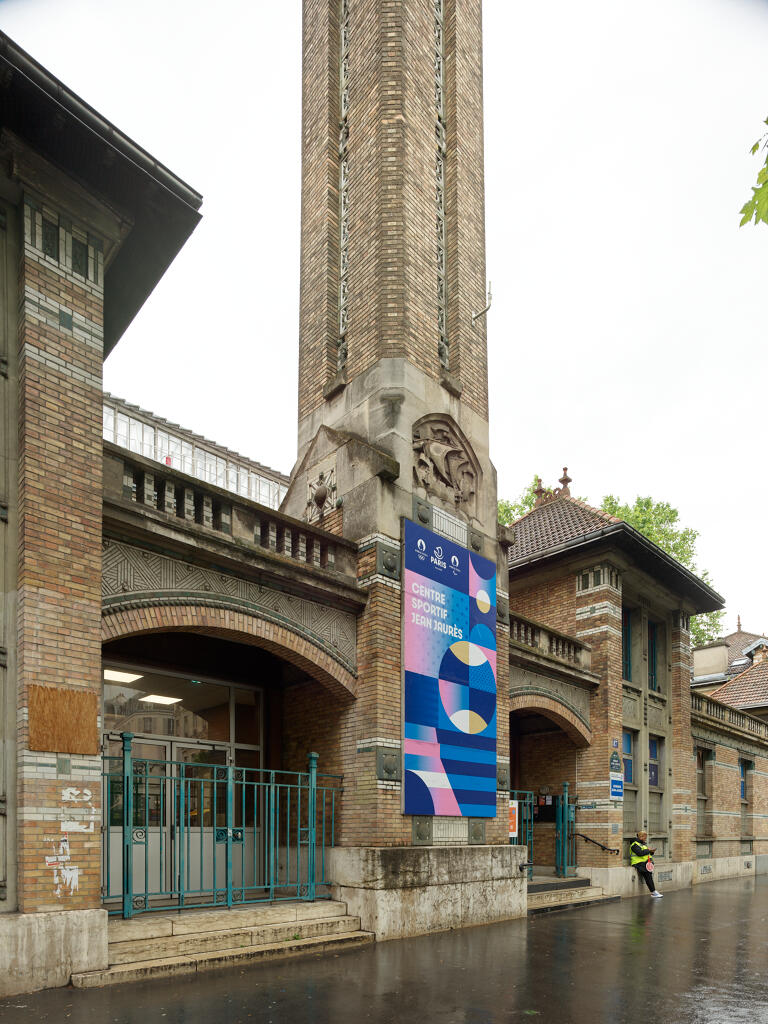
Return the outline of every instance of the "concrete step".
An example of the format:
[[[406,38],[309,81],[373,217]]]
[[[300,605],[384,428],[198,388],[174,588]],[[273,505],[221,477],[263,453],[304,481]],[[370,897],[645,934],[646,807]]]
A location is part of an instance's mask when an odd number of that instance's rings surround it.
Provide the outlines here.
[[[128,920],[112,919],[108,926],[108,940],[110,944],[140,939],[145,940],[183,934],[199,934],[206,931],[242,930],[273,924],[285,924],[346,915],[346,903],[329,900],[319,900],[315,902],[291,902],[272,904],[236,906],[230,909],[218,909],[144,914]]]
[[[564,889],[576,889],[589,887],[590,883],[589,878],[575,878],[561,879],[557,878],[547,879],[535,876],[528,882],[528,893],[546,892]]]
[[[621,897],[604,895],[602,887],[587,886],[556,891],[547,891],[528,894],[527,909],[528,916],[562,910],[604,903],[617,902]]]
[[[264,924],[251,928],[231,928],[219,931],[207,931],[109,943],[108,956],[110,965],[199,953],[223,949],[281,943],[294,939],[355,932],[360,929],[360,918],[344,915],[289,922],[281,924]]]
[[[77,988],[89,988],[155,978],[189,974],[210,969],[238,964],[341,950],[374,942],[372,933],[354,931],[354,932],[295,939],[277,943],[268,943],[232,948],[225,948],[199,953],[115,964],[106,970],[72,974],[72,985]]]

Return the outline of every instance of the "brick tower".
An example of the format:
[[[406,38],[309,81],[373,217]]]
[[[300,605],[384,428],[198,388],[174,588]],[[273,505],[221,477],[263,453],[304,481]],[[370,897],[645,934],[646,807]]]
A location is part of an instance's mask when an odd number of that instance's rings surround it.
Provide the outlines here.
[[[304,0],[302,223],[299,386],[299,480],[286,509],[298,515],[306,510],[312,476],[336,441],[317,442],[322,427],[349,434],[398,461],[398,477],[379,469],[376,486],[356,475],[353,488],[366,487],[365,509],[350,509],[341,466],[335,467],[335,495],[344,499],[344,533],[356,539],[374,531],[399,537],[398,515],[411,515],[413,492],[454,514],[496,544],[496,477],[488,457],[488,403],[485,317],[473,318],[485,305],[485,267],[481,0],[421,0],[415,3],[377,3],[360,0]],[[425,465],[418,443],[442,431],[466,456],[463,489],[456,474]]]
[[[319,745],[322,763],[338,767],[345,777],[340,848],[333,851],[333,871],[341,895],[381,938],[525,913],[516,849],[507,845],[508,763],[508,616],[505,622],[507,569],[497,540],[496,475],[489,458],[484,207],[481,0],[303,0],[303,136],[298,458],[282,510],[348,537],[359,544],[358,583],[370,596],[358,628],[358,699],[338,710],[339,727],[330,732],[308,724],[306,742]],[[498,788],[490,818],[406,815],[402,796],[403,686],[401,643],[403,638],[402,541],[405,520],[411,520],[498,564],[497,651]],[[443,870],[429,858],[452,855],[455,878],[449,886],[415,883]],[[419,889],[409,897],[418,914],[409,913],[398,878]]]

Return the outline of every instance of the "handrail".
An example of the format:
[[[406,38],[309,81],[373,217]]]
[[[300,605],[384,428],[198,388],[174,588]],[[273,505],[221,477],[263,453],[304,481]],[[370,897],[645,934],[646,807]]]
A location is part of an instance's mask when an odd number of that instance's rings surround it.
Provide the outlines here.
[[[618,849],[608,847],[596,840],[580,832],[575,832],[574,835],[581,838],[586,841],[595,845],[604,851],[618,855],[620,854],[620,850]]]

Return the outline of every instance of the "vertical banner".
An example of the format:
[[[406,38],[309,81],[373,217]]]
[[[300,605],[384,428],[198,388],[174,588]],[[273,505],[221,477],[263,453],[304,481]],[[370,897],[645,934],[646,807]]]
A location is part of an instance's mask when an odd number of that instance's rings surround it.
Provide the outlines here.
[[[518,817],[519,809],[519,802],[516,800],[509,800],[509,836],[510,840],[517,840],[519,829],[519,821]]]
[[[403,807],[404,814],[491,817],[496,816],[496,736],[496,564],[410,521],[405,519],[403,593],[404,736]]]

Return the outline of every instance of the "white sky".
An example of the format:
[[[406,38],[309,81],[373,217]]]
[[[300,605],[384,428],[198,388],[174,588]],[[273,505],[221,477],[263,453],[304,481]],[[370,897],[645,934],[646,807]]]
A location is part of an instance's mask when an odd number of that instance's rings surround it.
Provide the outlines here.
[[[489,318],[492,455],[498,470],[500,496],[516,496],[536,472],[551,486],[567,463],[575,492],[596,504],[609,491],[630,502],[638,493],[669,501],[700,532],[699,558],[728,602],[727,628],[768,629],[763,538],[768,500],[765,455],[766,286],[768,227],[738,229],[738,212],[756,178],[758,159],[747,154],[768,112],[768,0],[528,0],[484,0],[488,271],[495,295]],[[29,53],[204,196],[203,221],[105,365],[105,388],[278,469],[289,471],[295,457],[298,317],[301,33],[299,0],[203,3],[197,0],[0,0],[0,26]]]

